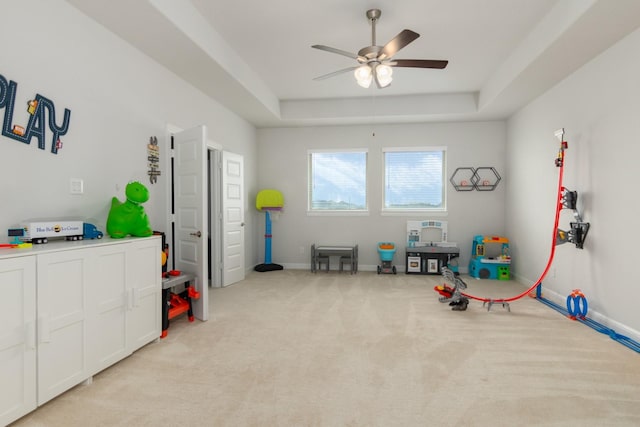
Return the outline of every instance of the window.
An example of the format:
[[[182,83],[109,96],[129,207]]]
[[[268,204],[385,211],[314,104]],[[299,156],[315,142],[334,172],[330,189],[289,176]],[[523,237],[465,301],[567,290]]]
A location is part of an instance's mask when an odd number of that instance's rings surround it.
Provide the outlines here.
[[[445,185],[445,159],[446,149],[442,147],[431,147],[427,148],[390,148],[384,149],[384,205],[383,210],[390,211],[442,211],[446,210]]]
[[[317,212],[338,211],[367,211],[366,177],[367,171],[367,150],[348,151],[342,150],[340,151],[309,151],[309,211]]]

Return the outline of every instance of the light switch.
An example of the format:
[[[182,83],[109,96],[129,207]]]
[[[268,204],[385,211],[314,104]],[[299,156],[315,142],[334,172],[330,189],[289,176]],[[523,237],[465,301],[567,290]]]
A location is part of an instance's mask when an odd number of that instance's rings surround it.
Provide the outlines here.
[[[83,194],[84,190],[83,181],[82,179],[78,179],[72,178],[70,181],[70,193],[73,194]]]

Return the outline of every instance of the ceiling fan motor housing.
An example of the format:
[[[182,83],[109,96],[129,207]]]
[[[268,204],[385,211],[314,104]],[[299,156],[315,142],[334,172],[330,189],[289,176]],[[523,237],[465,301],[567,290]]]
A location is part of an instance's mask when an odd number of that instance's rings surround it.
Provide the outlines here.
[[[367,46],[369,47],[365,47],[358,51],[358,56],[366,58],[367,60],[371,60],[377,58],[382,48],[381,46]]]

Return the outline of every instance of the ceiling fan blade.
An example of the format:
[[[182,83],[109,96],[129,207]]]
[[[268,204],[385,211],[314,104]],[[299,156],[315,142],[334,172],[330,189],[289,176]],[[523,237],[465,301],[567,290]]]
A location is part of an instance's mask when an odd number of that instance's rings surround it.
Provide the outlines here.
[[[347,68],[343,69],[314,78],[313,80],[322,80],[341,74],[351,71],[353,71],[360,66],[354,66]]]
[[[360,62],[365,62],[368,60],[365,58],[357,55],[357,54],[349,52],[339,49],[323,45],[313,45],[310,47],[317,49],[341,55],[358,60]]]
[[[400,50],[416,39],[420,36],[419,34],[407,29],[406,29],[401,32],[384,46],[378,55],[378,59],[381,60],[390,58],[394,55]]]
[[[447,60],[426,60],[404,59],[399,59],[391,61],[388,65],[396,67],[405,67],[424,68],[443,69],[447,66],[448,62]]]

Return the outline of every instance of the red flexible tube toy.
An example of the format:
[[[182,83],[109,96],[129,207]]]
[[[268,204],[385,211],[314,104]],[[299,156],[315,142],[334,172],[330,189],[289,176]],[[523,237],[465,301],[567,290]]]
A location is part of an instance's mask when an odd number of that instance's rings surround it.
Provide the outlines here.
[[[542,281],[546,276],[552,264],[555,254],[557,230],[559,225],[560,213],[563,207],[562,200],[562,194],[564,189],[563,184],[564,156],[564,151],[567,147],[567,143],[565,141],[561,141],[560,149],[556,160],[556,164],[559,168],[558,188],[555,219],[554,224],[550,255],[546,266],[540,277],[538,279],[529,289],[513,297],[498,299],[484,298],[464,293],[460,293],[465,297],[483,302],[498,303],[508,303],[520,299],[528,294],[541,284]]]

